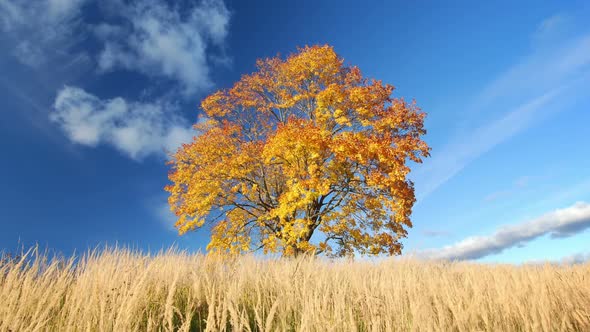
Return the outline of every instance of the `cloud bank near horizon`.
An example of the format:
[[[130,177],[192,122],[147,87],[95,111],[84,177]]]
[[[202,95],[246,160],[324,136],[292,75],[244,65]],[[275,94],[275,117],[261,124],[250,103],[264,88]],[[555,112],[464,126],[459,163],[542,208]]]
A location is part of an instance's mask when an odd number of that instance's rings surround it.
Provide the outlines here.
[[[487,256],[500,253],[504,250],[525,244],[535,239],[545,235],[550,235],[551,238],[563,238],[572,236],[585,230],[590,228],[590,203],[584,202],[577,202],[572,206],[547,213],[537,218],[518,224],[500,227],[497,231],[490,235],[469,237],[454,244],[437,249],[428,249],[418,253],[419,257],[430,259],[463,260],[479,259]]]

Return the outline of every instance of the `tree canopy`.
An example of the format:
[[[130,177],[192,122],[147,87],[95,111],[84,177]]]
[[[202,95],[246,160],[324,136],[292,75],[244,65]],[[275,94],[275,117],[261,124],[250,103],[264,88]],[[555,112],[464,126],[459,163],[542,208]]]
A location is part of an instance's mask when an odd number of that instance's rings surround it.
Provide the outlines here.
[[[257,72],[244,76],[230,88],[217,91],[204,99],[200,105],[205,115],[195,125],[200,134],[173,154],[170,163],[169,205],[178,218],[176,225],[180,234],[211,224],[211,238],[207,250],[233,254],[261,249],[266,253],[281,253],[286,256],[309,252],[338,256],[360,254],[400,254],[402,249],[400,239],[407,236],[407,227],[412,227],[410,216],[415,199],[413,183],[407,178],[410,160],[417,163],[429,155],[430,148],[420,137],[426,133],[423,125],[425,114],[412,102],[392,97],[394,87],[377,80],[365,78],[357,67],[346,65],[330,46],[303,47],[285,59],[278,57],[257,60]]]

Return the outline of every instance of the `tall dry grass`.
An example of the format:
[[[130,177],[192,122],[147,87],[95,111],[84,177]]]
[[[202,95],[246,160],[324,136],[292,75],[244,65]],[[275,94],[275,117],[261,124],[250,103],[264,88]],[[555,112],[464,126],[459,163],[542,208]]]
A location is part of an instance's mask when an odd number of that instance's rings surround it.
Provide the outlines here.
[[[86,255],[77,261],[62,259],[48,261],[45,255],[33,253],[22,259],[2,262],[0,268],[0,331],[304,331],[590,331],[590,264],[571,266],[538,265],[534,266],[482,265],[466,263],[422,262],[415,260],[390,260],[377,263],[344,261],[332,262],[309,258],[296,260],[273,260],[245,257],[232,261],[221,261],[216,258],[171,251],[151,256],[123,249],[107,249]]]

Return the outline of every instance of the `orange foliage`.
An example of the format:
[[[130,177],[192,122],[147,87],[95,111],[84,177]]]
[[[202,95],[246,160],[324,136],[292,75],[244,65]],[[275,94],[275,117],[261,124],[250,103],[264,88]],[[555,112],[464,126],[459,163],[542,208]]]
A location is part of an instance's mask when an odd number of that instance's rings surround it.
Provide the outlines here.
[[[430,148],[420,137],[426,133],[423,124],[425,115],[414,104],[391,96],[394,87],[381,81],[364,78],[357,67],[346,66],[330,46],[304,47],[284,61],[277,57],[257,61],[258,72],[244,76],[230,89],[217,91],[203,100],[201,106],[206,115],[205,120],[195,126],[202,133],[189,144],[184,144],[172,157],[169,178],[173,183],[165,188],[170,193],[169,202],[178,219],[176,226],[181,234],[208,224],[212,225],[212,235],[208,250],[234,254],[263,248],[264,252],[280,252],[287,256],[307,252],[324,253],[338,256],[354,254],[400,254],[402,247],[399,239],[408,235],[404,227],[411,227],[410,215],[415,199],[413,185],[406,177],[410,171],[406,161],[421,162],[421,157],[428,157]],[[311,236],[319,232],[323,233],[314,241]]]

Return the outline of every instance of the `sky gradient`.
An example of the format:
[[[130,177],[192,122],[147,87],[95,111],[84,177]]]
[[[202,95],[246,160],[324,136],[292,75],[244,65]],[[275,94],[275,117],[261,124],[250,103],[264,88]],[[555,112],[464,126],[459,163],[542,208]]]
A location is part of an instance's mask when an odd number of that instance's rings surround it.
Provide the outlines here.
[[[201,99],[215,90],[230,87],[241,75],[255,71],[255,59],[292,53],[299,46],[329,43],[348,64],[358,66],[365,75],[395,85],[394,96],[414,99],[427,114],[425,139],[433,151],[423,164],[411,166],[418,199],[412,216],[413,226],[404,242],[404,253],[428,257],[514,263],[547,260],[581,261],[590,258],[590,141],[587,127],[590,122],[590,5],[585,1],[540,3],[532,1],[413,3],[378,1],[362,5],[355,1],[319,2],[231,1],[81,0],[0,0],[0,144],[4,157],[0,170],[0,247],[10,251],[36,244],[67,254],[106,244],[119,244],[147,250],[163,249],[173,244],[192,251],[204,250],[208,236],[207,229],[179,237],[173,227],[174,216],[169,212],[163,187],[167,184],[167,153],[196,134],[190,127],[197,119]]]

